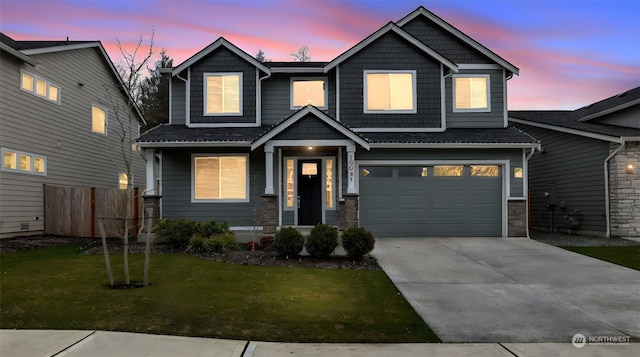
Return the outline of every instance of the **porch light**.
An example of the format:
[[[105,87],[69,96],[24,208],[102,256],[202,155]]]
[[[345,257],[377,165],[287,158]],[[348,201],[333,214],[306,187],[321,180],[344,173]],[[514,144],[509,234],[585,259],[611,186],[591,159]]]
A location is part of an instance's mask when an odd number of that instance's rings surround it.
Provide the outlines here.
[[[309,145],[308,150],[313,150],[313,148],[314,147],[310,146]]]
[[[635,167],[633,163],[627,163],[625,167],[625,173],[629,174],[633,174],[634,172]]]

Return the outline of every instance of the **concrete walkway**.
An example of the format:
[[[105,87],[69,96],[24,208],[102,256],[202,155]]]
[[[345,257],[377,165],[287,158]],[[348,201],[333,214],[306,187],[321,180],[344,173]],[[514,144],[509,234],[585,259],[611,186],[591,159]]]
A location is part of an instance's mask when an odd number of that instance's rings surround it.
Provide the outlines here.
[[[238,341],[199,338],[151,335],[132,333],[95,331],[20,330],[0,330],[0,356],[6,357],[73,356],[116,356],[121,357],[136,356],[173,357],[177,356],[254,357],[304,356],[309,357],[348,357],[418,356],[449,357],[453,356],[496,357],[571,356],[580,357],[611,356],[640,356],[640,344],[616,345],[592,345],[588,344],[581,348],[574,347],[571,343],[555,344],[419,344],[308,344]]]
[[[571,344],[573,336],[581,334],[588,338],[610,337],[623,339],[640,338],[640,272],[588,257],[528,239],[520,238],[426,238],[422,239],[378,239],[373,253],[389,277],[413,307],[444,342],[509,343],[554,342]]]

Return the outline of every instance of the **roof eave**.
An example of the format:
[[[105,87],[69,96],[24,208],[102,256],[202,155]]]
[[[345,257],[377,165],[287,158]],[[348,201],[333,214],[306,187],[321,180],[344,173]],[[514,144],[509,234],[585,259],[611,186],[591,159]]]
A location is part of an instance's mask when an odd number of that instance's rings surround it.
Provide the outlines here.
[[[581,122],[585,122],[614,112],[628,108],[634,105],[640,104],[640,98],[638,98],[627,102],[607,109],[588,115],[577,120],[577,121]]]
[[[586,137],[594,139],[617,143],[621,143],[623,141],[623,137],[619,136],[615,136],[596,133],[594,132],[560,126],[556,125],[549,124],[523,119],[516,118],[512,117],[508,117],[508,121],[510,121],[524,125],[528,125],[541,128],[565,133],[575,135]]]
[[[36,61],[27,55],[21,52],[2,42],[0,42],[0,50],[3,50],[26,63],[30,64],[30,65],[34,66],[38,63]]]
[[[141,148],[162,148],[166,147],[177,148],[210,147],[251,147],[251,141],[151,141],[145,142],[140,140],[137,145]]]
[[[540,149],[541,143],[370,143],[371,148],[444,148],[467,149],[494,149],[517,148],[515,149],[524,148],[529,148]]]

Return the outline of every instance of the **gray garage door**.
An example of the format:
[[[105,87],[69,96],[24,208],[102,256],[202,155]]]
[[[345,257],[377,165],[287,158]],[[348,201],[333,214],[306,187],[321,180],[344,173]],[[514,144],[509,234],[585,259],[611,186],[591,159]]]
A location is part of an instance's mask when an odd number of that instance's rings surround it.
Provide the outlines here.
[[[360,225],[373,232],[376,237],[391,237],[498,236],[502,236],[502,166],[488,165],[442,165],[420,166],[371,166],[361,165],[360,170],[359,188],[360,194]]]

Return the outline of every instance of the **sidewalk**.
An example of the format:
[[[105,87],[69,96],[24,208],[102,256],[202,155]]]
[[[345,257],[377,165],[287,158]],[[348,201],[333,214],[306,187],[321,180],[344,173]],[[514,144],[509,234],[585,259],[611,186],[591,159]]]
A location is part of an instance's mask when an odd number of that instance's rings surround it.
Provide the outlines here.
[[[334,357],[351,356],[355,357],[410,356],[458,356],[495,357],[499,356],[514,357],[553,356],[584,357],[607,356],[640,356],[640,344],[612,345],[594,345],[588,344],[581,348],[576,348],[570,343],[546,343],[530,344],[508,343],[462,344],[309,344],[261,342],[154,335],[118,332],[92,331],[24,330],[0,330],[0,356],[14,357],[27,356],[31,357],[44,356],[179,356],[258,357],[295,356],[318,357],[330,356]]]

